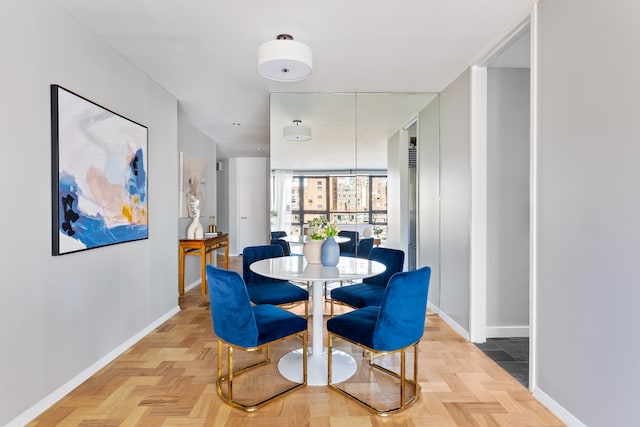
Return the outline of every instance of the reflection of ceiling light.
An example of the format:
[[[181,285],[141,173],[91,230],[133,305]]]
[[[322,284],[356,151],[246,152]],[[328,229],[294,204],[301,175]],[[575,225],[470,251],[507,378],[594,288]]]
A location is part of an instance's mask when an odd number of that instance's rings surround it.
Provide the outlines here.
[[[311,140],[311,130],[308,126],[302,125],[302,120],[293,120],[294,125],[288,126],[283,129],[283,133],[284,139],[291,141],[303,142]]]
[[[306,45],[300,42],[293,40],[293,37],[287,34],[279,34],[276,39],[262,44],[259,48],[258,56],[259,72],[263,77],[277,81],[298,81],[306,78],[312,73],[312,53],[310,48]]]

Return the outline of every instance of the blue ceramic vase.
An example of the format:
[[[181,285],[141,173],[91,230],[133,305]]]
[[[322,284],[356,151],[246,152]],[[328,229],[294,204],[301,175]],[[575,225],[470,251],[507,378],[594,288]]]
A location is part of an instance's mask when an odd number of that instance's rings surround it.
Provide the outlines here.
[[[333,237],[329,237],[325,239],[322,245],[321,252],[321,262],[323,266],[328,266],[333,267],[337,265],[339,261],[340,251],[340,247]]]

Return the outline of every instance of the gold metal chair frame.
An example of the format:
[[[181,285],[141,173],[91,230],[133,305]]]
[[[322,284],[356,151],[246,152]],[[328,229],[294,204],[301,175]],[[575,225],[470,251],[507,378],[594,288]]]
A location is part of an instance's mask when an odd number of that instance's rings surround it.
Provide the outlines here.
[[[248,348],[234,345],[218,338],[217,345],[217,390],[218,394],[223,401],[231,406],[248,412],[252,412],[269,403],[307,385],[307,338],[308,334],[306,330],[305,331],[287,336],[256,347],[252,347]],[[255,368],[269,364],[271,358],[270,349],[270,345],[284,341],[293,337],[301,337],[302,341],[303,367],[303,383],[297,383],[291,387],[254,404],[244,404],[233,399],[233,378],[249,371]],[[236,349],[249,352],[260,351],[266,348],[266,358],[236,371],[233,370],[233,350]],[[227,345],[227,367],[228,371],[227,375],[223,375],[222,368],[222,344]],[[226,388],[226,397],[223,389],[223,381],[227,381]]]
[[[394,351],[379,351],[345,338],[332,332],[328,332],[328,382],[329,388],[338,392],[353,400],[367,409],[380,416],[387,416],[407,408],[418,399],[421,388],[418,382],[418,341],[410,345]],[[400,405],[389,409],[375,407],[370,403],[331,383],[332,373],[332,356],[333,340],[336,336],[341,339],[364,349],[363,350],[363,359],[367,358],[371,367],[376,369],[399,380],[400,382]],[[400,373],[394,372],[384,367],[373,362],[373,358],[394,353],[400,353]],[[406,378],[406,351],[412,347],[414,351],[413,379]],[[407,400],[406,393],[406,383],[411,385],[413,389],[413,395]]]

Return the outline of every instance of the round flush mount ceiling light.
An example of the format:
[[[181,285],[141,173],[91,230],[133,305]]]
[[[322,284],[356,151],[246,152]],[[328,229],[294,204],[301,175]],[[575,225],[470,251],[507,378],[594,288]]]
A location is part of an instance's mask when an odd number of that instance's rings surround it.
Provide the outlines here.
[[[300,42],[293,40],[293,36],[286,34],[279,34],[277,39],[263,43],[259,48],[258,57],[258,65],[259,73],[264,77],[276,81],[286,82],[303,80],[311,75],[313,66],[311,49],[306,45]]]
[[[302,125],[302,120],[293,120],[294,125],[287,126],[283,129],[283,133],[284,139],[289,141],[302,142],[311,140],[311,130],[308,126]]]

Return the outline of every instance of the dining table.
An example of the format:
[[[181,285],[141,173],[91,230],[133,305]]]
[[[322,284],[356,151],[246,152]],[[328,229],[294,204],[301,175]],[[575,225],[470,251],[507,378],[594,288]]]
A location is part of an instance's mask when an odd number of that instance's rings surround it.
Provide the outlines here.
[[[324,300],[323,287],[326,282],[339,281],[352,281],[375,276],[384,272],[386,268],[384,264],[366,259],[347,257],[340,257],[337,266],[324,266],[320,264],[310,264],[303,256],[285,256],[256,261],[250,265],[250,269],[255,273],[271,278],[296,282],[311,282],[312,302],[312,344],[308,352],[308,359],[307,372],[309,385],[327,385],[328,378],[328,357],[323,338],[324,323],[323,318]],[[353,375],[356,371],[357,366],[354,358],[349,354],[343,351],[334,349],[332,356],[332,383],[344,381]],[[302,382],[302,348],[287,353],[278,361],[278,369],[283,376],[291,381]]]

